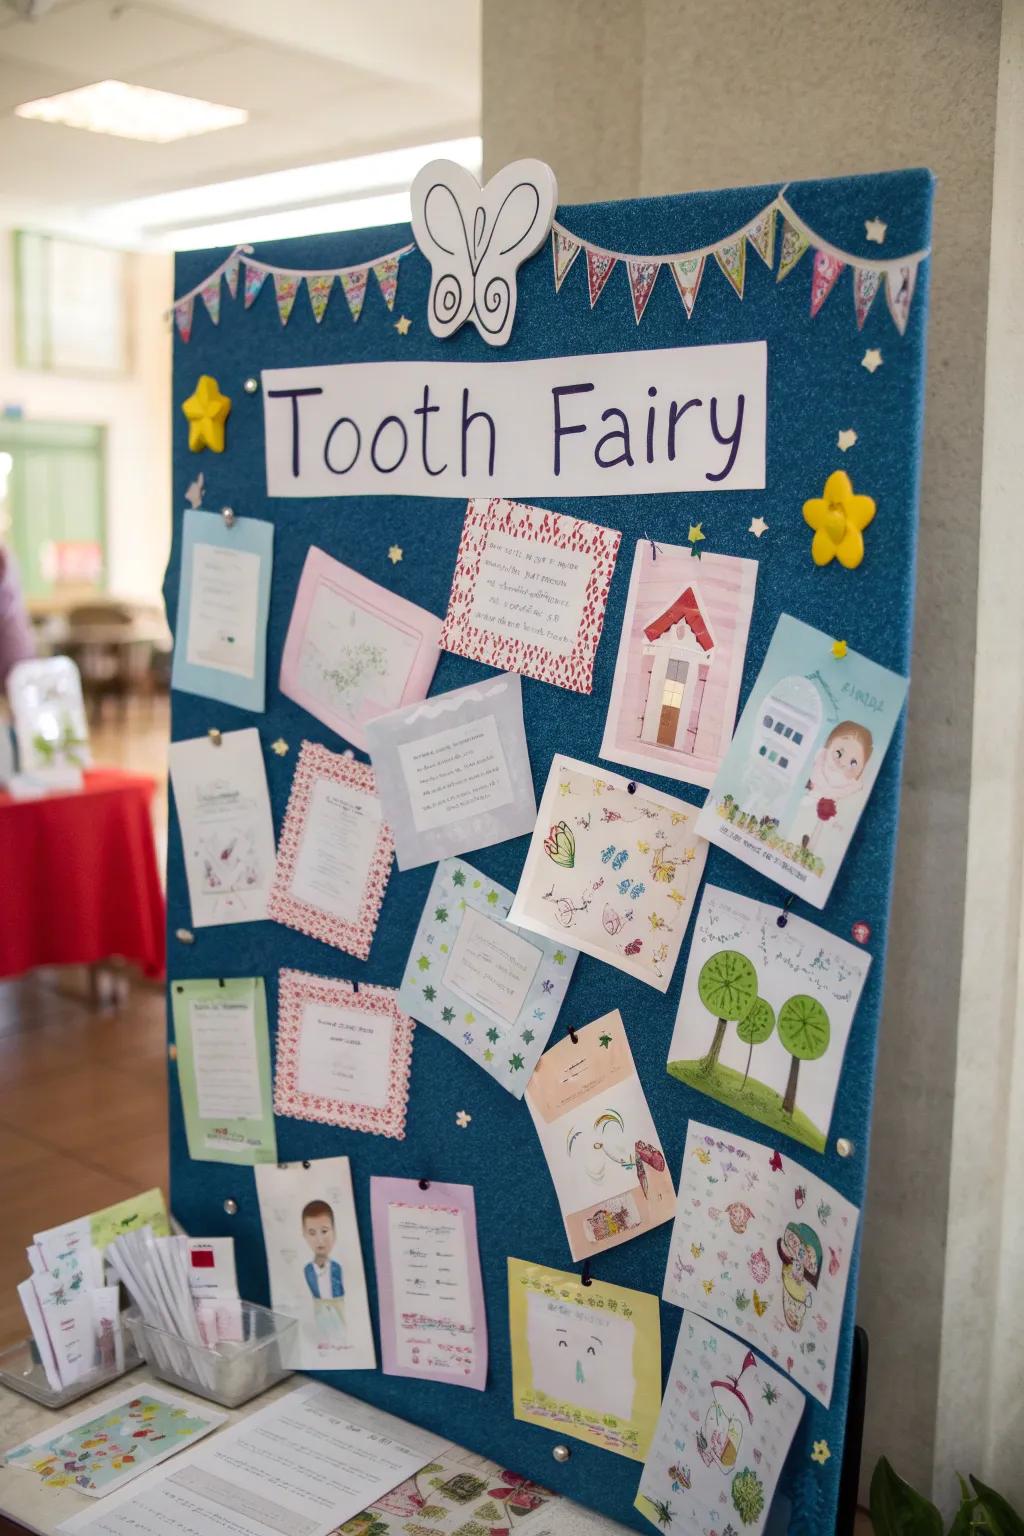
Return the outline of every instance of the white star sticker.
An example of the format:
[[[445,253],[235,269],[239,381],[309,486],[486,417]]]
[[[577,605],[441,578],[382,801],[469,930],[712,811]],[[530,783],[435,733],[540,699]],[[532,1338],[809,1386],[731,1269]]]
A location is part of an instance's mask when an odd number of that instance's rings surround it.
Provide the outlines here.
[[[768,529],[769,524],[761,517],[754,517],[751,521],[748,531],[759,539]]]
[[[865,221],[866,239],[870,242],[882,244],[885,238],[887,227],[886,223],[880,219],[876,218]]]
[[[851,428],[838,431],[837,444],[839,450],[845,452],[855,445],[858,439],[856,431]]]
[[[867,349],[861,361],[861,366],[873,374],[883,363],[883,357],[880,349]]]

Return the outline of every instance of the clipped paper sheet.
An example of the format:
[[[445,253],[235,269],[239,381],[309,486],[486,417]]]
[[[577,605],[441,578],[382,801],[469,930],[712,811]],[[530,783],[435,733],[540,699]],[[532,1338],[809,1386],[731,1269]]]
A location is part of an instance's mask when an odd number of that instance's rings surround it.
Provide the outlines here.
[[[264,761],[257,729],[224,732],[216,745],[208,736],[170,743],[169,752],[170,774],[178,816],[194,928],[266,919],[267,902],[275,864],[274,835]]]
[[[194,1160],[247,1165],[278,1160],[270,1086],[270,1054],[265,985],[262,977],[172,981],[171,992],[178,1075],[190,1157]]]
[[[173,688],[229,703],[240,708],[262,712],[265,706],[266,635],[272,573],[273,523],[248,517],[236,517],[229,528],[222,515],[190,509],[183,514],[182,547],[172,681]]]

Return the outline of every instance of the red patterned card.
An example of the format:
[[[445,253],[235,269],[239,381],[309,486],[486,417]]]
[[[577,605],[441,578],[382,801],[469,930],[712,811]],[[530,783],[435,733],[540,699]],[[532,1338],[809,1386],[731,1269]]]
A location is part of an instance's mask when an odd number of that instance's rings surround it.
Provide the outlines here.
[[[350,752],[340,756],[317,744],[302,742],[279,844],[274,880],[268,901],[268,917],[362,959],[368,957],[390,872],[393,853],[392,833],[383,821],[372,766],[355,760]]]
[[[608,593],[622,533],[541,508],[496,498],[468,503],[447,613],[441,635],[441,647],[506,671],[516,672],[581,693],[591,693],[594,658],[602,630]]]
[[[394,989],[362,984],[356,992],[351,982],[285,969],[279,973],[278,1016],[274,1109],[276,1114],[400,1139],[404,1139],[415,1023],[399,1009]]]

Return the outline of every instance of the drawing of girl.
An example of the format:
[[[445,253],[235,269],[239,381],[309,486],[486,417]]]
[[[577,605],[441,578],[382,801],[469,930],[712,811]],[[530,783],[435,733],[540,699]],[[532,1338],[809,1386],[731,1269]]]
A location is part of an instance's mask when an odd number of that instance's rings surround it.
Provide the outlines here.
[[[817,1288],[822,1266],[822,1245],[814,1229],[803,1223],[789,1222],[777,1244],[782,1267],[782,1298],[785,1321],[792,1331],[799,1332],[802,1328],[807,1314],[812,1304],[811,1290]]]
[[[863,775],[873,749],[873,739],[869,729],[855,721],[842,721],[831,730],[824,745],[815,755],[805,784],[806,794],[801,803],[799,818],[803,824],[810,823],[810,830],[803,832],[800,840],[804,849],[813,850],[823,828],[838,817],[841,801],[864,792]]]

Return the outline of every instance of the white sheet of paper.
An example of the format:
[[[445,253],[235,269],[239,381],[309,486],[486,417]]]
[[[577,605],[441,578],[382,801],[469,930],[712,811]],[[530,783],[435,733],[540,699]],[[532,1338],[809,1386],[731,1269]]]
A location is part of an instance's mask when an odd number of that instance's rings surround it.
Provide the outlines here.
[[[510,802],[514,794],[495,718],[491,716],[466,722],[417,740],[399,744],[397,750],[408,790],[415,828],[420,833],[461,820],[465,816],[491,812]]]
[[[535,1388],[562,1402],[568,1402],[598,1414],[609,1413],[627,1421],[632,1418],[635,1389],[634,1363],[634,1323],[620,1316],[605,1314],[531,1292],[527,1298],[527,1334]]]
[[[470,1005],[484,1009],[512,1025],[519,1016],[543,958],[542,950],[502,923],[466,906],[443,976],[444,985]]]
[[[193,548],[190,620],[187,641],[187,659],[190,664],[213,668],[247,678],[254,677],[255,668],[259,598],[260,556],[253,551],[224,548],[197,542]]]
[[[368,606],[357,604],[322,581],[317,587],[310,608],[299,657],[298,679],[304,689],[327,707],[355,717],[367,699],[383,710],[399,707],[410,672],[416,658],[419,642],[416,636],[397,627],[391,618],[377,616]]]
[[[446,1441],[318,1383],[310,1383],[280,1398],[172,1462],[154,1476],[106,1499],[100,1508],[75,1515],[57,1528],[71,1536],[166,1536],[169,1531],[186,1531],[196,1536],[327,1536],[435,1458]]]
[[[260,1119],[262,1110],[253,1003],[248,999],[233,998],[222,1002],[205,999],[192,1000],[189,1007],[194,1069],[199,1111],[201,1119]]]
[[[387,1207],[395,1314],[424,1314],[465,1327],[471,1326],[472,1318],[466,1239],[462,1212],[391,1204]],[[417,1365],[418,1336],[396,1328],[396,1349],[400,1364],[408,1366]]]
[[[207,736],[172,743],[169,750],[170,772],[182,838],[193,925],[199,927],[265,919],[275,860],[274,836],[265,769],[258,729],[251,728],[224,733],[216,746]]]
[[[380,833],[380,801],[334,780],[320,779],[313,786],[290,891],[295,899],[346,922],[358,921],[367,877]]]
[[[469,619],[473,626],[493,635],[508,636],[562,656],[568,656],[576,644],[594,563],[591,555],[491,530],[487,533]]]
[[[301,1093],[382,1109],[386,1107],[389,1096],[390,1062],[394,1031],[393,1021],[390,1017],[363,1010],[310,1002],[303,1007],[296,1086]]]

